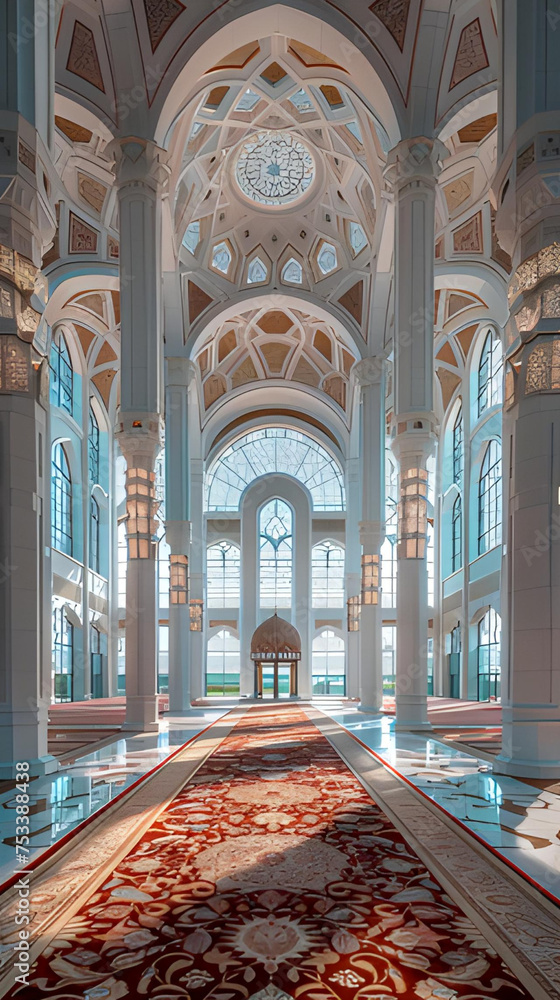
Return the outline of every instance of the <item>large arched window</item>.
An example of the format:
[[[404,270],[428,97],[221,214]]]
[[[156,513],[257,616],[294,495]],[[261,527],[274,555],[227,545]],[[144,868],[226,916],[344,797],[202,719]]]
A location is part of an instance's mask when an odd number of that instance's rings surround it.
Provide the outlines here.
[[[238,695],[240,684],[240,641],[230,629],[221,629],[208,639],[207,652],[206,695]]]
[[[90,527],[89,550],[89,568],[99,574],[100,556],[100,509],[97,500],[92,496],[90,499]]]
[[[503,394],[502,386],[503,368],[503,352],[501,342],[495,331],[489,330],[484,343],[480,359],[478,371],[478,416],[482,415],[485,410],[502,402]]]
[[[69,351],[64,336],[60,333],[57,340],[53,340],[50,357],[51,379],[51,402],[70,413],[73,414],[73,370]]]
[[[499,699],[500,693],[501,668],[500,664],[501,650],[501,617],[491,606],[478,624],[478,641],[477,654],[478,676],[478,701]]]
[[[345,696],[345,641],[331,629],[325,629],[314,638],[312,649],[312,690],[314,695],[330,695]]]
[[[452,450],[453,460],[453,481],[461,488],[462,484],[464,463],[463,421],[462,408],[460,408],[456,417],[453,428]]]
[[[310,492],[314,510],[345,510],[344,478],[341,468],[322,446],[307,435],[293,429],[276,427],[250,432],[229,446],[211,466],[206,478],[206,505],[208,510],[238,511],[242,495],[247,486],[256,479],[267,474],[281,473],[291,476],[304,485]]]
[[[89,480],[92,485],[99,483],[100,467],[100,434],[98,421],[90,404],[89,413],[88,440],[88,468]]]
[[[227,541],[222,541],[209,547],[207,551],[207,607],[212,608],[227,608],[239,607],[240,601],[240,551],[238,547]]]
[[[293,515],[290,506],[283,500],[276,498],[264,505],[259,514],[259,553],[260,607],[268,609],[283,608],[292,608],[293,553]]]
[[[54,445],[52,453],[51,500],[51,519],[52,523],[51,538],[53,547],[67,554],[72,556],[72,486],[68,462],[65,451],[61,443]]]
[[[501,483],[501,446],[495,439],[488,444],[482,465],[478,496],[478,536],[479,540],[478,549],[479,555],[488,551],[500,543],[502,514],[501,507],[502,496]]]
[[[312,599],[314,608],[335,608],[344,606],[344,576],[345,556],[344,549],[330,541],[324,541],[314,546],[312,553]]]
[[[58,606],[53,609],[53,618],[52,622],[53,630],[52,655],[53,685],[54,702],[67,702],[72,700],[73,696],[73,627],[69,621],[62,607]]]
[[[462,567],[462,505],[461,496],[457,495],[452,508],[452,572],[455,572]]]

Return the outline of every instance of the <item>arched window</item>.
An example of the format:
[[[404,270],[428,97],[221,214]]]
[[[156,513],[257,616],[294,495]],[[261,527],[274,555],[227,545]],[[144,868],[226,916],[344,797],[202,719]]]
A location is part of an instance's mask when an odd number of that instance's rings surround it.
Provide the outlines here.
[[[458,494],[453,504],[452,513],[452,572],[455,572],[462,567],[462,507],[461,496]]]
[[[312,690],[314,695],[330,695],[345,696],[345,646],[344,639],[337,635],[333,630],[325,629],[314,638],[312,648]]]
[[[222,541],[209,547],[207,551],[207,607],[212,608],[240,607],[240,551],[238,547],[227,541]]]
[[[243,492],[249,484],[259,477],[273,473],[280,473],[291,476],[304,485],[310,492],[314,510],[345,510],[344,476],[340,467],[322,446],[305,434],[288,428],[272,427],[250,432],[231,444],[211,466],[206,477],[206,505],[208,510],[238,510]]]
[[[55,702],[68,702],[72,700],[73,694],[73,628],[61,606],[53,608],[53,619],[52,623],[53,631],[52,659],[53,681],[53,693]]]
[[[93,409],[90,404],[89,413],[88,438],[88,466],[89,480],[91,485],[99,484],[100,462],[100,435],[98,422]]]
[[[485,410],[502,402],[503,394],[502,386],[503,366],[503,354],[501,342],[495,331],[490,330],[487,335],[483,346],[478,369],[478,416],[482,415]]]
[[[478,645],[477,652],[478,674],[478,701],[499,700],[500,694],[501,668],[500,664],[501,648],[501,618],[491,606],[478,624]]]
[[[170,558],[171,550],[164,533],[159,541],[158,550],[158,604],[160,616],[167,619],[170,599],[170,577],[171,573]]]
[[[479,556],[499,544],[501,537],[501,521],[502,517],[501,504],[502,499],[501,482],[501,447],[495,439],[488,444],[482,465],[478,496],[478,531],[479,541],[478,548]]]
[[[260,607],[268,609],[292,607],[293,546],[293,517],[291,507],[284,501],[277,497],[264,505],[259,516],[260,562]]]
[[[462,486],[464,461],[463,424],[462,408],[460,408],[455,419],[453,430],[452,450],[453,458],[453,481],[460,487]]]
[[[325,541],[315,545],[312,551],[312,599],[314,608],[332,608],[344,606],[344,576],[345,554],[342,548],[329,541]]]
[[[207,696],[218,695],[239,695],[240,667],[240,641],[229,629],[221,629],[207,640],[206,692]]]
[[[100,509],[97,500],[92,496],[90,499],[90,528],[89,551],[89,568],[99,574],[99,565],[100,549],[99,545],[100,527]]]
[[[51,519],[52,527],[51,534],[52,546],[69,555],[72,555],[72,487],[68,463],[65,451],[62,444],[58,443],[53,447],[52,456],[51,501]]]
[[[51,402],[71,414],[73,413],[73,369],[65,337],[60,333],[57,342],[53,340],[50,357],[51,379]]]

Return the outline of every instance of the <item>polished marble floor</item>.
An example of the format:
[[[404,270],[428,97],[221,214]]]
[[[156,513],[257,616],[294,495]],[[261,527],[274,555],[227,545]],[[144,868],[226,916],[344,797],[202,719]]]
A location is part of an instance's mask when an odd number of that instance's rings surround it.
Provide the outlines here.
[[[543,790],[527,781],[495,774],[490,761],[448,746],[433,734],[395,732],[393,720],[385,716],[372,716],[344,706],[324,700],[315,702],[316,706],[349,732],[355,735],[367,746],[454,817],[459,820],[506,860],[514,865],[560,901],[560,782]]]
[[[135,781],[163,761],[177,749],[227,712],[227,707],[195,709],[176,717],[166,716],[159,733],[130,735],[124,735],[96,751],[86,752],[51,775],[32,779],[29,785],[30,813],[30,860],[35,858],[92,815]],[[16,790],[9,790],[0,795],[0,887],[14,872],[17,867],[15,860]]]

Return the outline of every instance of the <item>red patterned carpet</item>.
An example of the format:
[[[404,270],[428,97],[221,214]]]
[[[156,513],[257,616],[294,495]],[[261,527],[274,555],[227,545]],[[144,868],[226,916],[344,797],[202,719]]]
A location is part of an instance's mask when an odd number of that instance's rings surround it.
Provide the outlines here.
[[[465,916],[449,898],[301,708],[251,709],[96,893],[50,945],[33,969],[29,985],[9,994],[26,1000],[48,997],[57,1000],[135,997],[163,1000],[278,1000],[295,997],[305,1000],[381,1000],[400,997],[422,1000],[480,1000],[487,997],[514,1000],[530,997]]]

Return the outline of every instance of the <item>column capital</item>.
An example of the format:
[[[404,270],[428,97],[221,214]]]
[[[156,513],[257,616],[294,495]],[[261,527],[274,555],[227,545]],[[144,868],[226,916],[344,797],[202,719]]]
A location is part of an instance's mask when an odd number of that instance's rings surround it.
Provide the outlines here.
[[[407,413],[401,418],[394,416],[393,421],[393,433],[391,443],[392,450],[399,463],[401,472],[406,469],[415,467],[426,468],[427,459],[435,452],[437,441],[437,419],[434,413],[421,412],[423,413]]]
[[[113,170],[120,190],[129,185],[145,184],[155,190],[160,190],[166,185],[170,174],[169,159],[169,152],[160,147],[153,141],[132,136],[112,140],[107,147],[108,154],[113,156]]]
[[[372,553],[378,553],[381,546],[385,538],[385,523],[381,521],[361,521],[359,524],[359,530],[360,542],[365,551]]]
[[[386,358],[380,355],[365,358],[355,363],[352,368],[351,372],[356,384],[363,388],[363,387],[381,384],[384,374]]]
[[[193,379],[196,377],[196,367],[193,361],[187,358],[181,357],[167,357],[167,374],[166,383],[168,387],[179,387],[188,388]]]
[[[424,136],[401,140],[389,153],[384,173],[385,179],[393,188],[397,192],[403,188],[411,181],[422,182],[435,186],[444,160],[450,155],[446,146],[439,139],[430,139]]]
[[[141,412],[127,412],[119,415],[115,430],[115,434],[122,452],[127,462],[128,467],[139,465],[143,468],[153,469],[156,458],[163,445],[163,420],[160,414]]]

